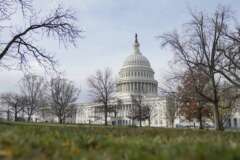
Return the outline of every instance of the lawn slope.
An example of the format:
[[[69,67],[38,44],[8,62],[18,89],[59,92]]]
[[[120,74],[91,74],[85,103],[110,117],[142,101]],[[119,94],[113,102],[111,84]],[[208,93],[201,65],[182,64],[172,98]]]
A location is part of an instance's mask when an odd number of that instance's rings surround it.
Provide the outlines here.
[[[60,160],[64,159],[68,160],[75,159],[104,160],[161,160],[172,160],[176,159],[183,160],[189,160],[216,159],[220,160],[231,159],[240,159],[240,134],[237,132],[227,132],[205,131],[192,130],[174,129],[146,128],[127,128],[120,127],[116,128],[110,127],[69,125],[26,124],[28,123],[0,123],[0,159],[42,160]]]

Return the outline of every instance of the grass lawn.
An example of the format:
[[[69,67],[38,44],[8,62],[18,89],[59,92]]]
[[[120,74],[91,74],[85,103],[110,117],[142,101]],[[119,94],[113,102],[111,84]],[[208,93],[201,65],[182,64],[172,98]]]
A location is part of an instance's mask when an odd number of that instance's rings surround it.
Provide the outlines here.
[[[116,128],[110,127],[85,126],[71,125],[58,125],[38,124],[16,123],[0,123],[0,159],[42,160],[48,159],[55,160],[59,160],[64,159],[69,160],[73,159],[100,160],[126,160],[130,159],[139,160],[172,160],[176,159],[183,160],[204,160],[202,159],[219,160],[240,159],[240,133],[235,132],[200,131],[196,130],[147,128],[128,128],[120,127]]]

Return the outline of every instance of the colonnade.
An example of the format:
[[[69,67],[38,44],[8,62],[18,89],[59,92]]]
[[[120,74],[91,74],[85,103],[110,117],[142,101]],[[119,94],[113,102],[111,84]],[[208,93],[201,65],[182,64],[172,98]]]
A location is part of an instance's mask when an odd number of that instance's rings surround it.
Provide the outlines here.
[[[128,82],[124,83],[119,83],[117,86],[118,93],[119,92],[130,92],[147,93],[157,93],[157,84],[148,82],[149,83],[145,82]]]
[[[120,77],[122,78],[129,77],[140,77],[149,78],[153,78],[154,77],[154,73],[153,72],[145,71],[124,71],[120,73]]]

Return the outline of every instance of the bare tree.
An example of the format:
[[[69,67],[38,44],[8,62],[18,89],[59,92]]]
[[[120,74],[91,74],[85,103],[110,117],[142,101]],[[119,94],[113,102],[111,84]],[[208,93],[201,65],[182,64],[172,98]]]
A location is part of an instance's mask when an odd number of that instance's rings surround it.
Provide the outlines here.
[[[166,116],[169,123],[172,128],[174,127],[174,123],[177,116],[178,108],[178,103],[176,95],[176,93],[172,93],[171,95],[170,92],[167,96],[166,103]]]
[[[14,114],[14,121],[18,121],[19,117],[18,118],[19,113],[23,111],[25,102],[23,101],[25,101],[25,97],[21,96],[17,94],[11,93],[5,93],[7,94],[2,94],[1,97],[1,103],[7,106],[8,106],[8,111]]]
[[[134,126],[135,124],[134,123],[136,119],[137,121],[138,114],[138,110],[136,106],[133,106],[128,110],[127,117],[131,120],[132,124],[130,125]]]
[[[135,112],[133,112],[134,118],[135,119],[139,121],[139,126],[142,127],[143,115],[143,103],[142,105],[143,96],[141,95],[131,95],[132,105],[133,103],[133,110],[131,110]]]
[[[31,3],[32,5],[32,0],[0,0],[0,21],[7,20],[5,19],[10,19],[13,14],[15,14],[17,9],[20,8],[23,14],[23,16],[28,9],[29,11],[32,6]]]
[[[14,68],[16,63],[18,68],[22,69],[27,68],[33,63],[31,62],[36,62],[45,69],[55,69],[56,61],[54,55],[49,53],[40,47],[37,43],[37,38],[41,35],[50,38],[58,39],[62,43],[67,47],[67,43],[75,45],[77,40],[80,36],[81,30],[80,31],[75,23],[76,19],[72,10],[65,9],[60,6],[53,12],[45,17],[39,18],[37,14],[33,12],[34,8],[32,6],[32,0],[0,0],[0,32],[8,32],[12,33],[10,38],[2,37],[0,40],[0,64],[4,67]],[[23,14],[23,18],[25,21],[29,20],[29,22],[23,22],[28,24],[25,28],[16,32],[12,28],[14,27],[1,25],[1,21],[3,24],[7,18],[8,21],[14,15],[19,13],[15,10],[19,4]],[[30,10],[29,12],[30,16],[27,16],[26,11]]]
[[[199,128],[203,130],[203,119],[206,118],[212,119],[212,111],[209,105],[210,103],[196,92],[195,86],[197,86],[200,91],[206,93],[211,92],[211,88],[209,88],[209,81],[208,76],[199,71],[194,71],[195,82],[193,82],[192,75],[187,70],[181,80],[181,83],[178,88],[177,95],[179,104],[179,111],[180,115],[184,116],[186,119],[190,121],[194,119],[197,119],[199,123]]]
[[[221,81],[221,77],[216,71],[217,66],[222,60],[222,53],[218,52],[218,48],[219,44],[223,44],[224,42],[223,32],[226,28],[227,24],[226,24],[229,17],[228,12],[224,7],[216,10],[213,16],[204,15],[202,11],[198,14],[192,13],[192,20],[187,26],[187,32],[182,36],[175,32],[169,34],[165,34],[159,37],[163,40],[161,45],[165,46],[168,45],[174,50],[180,62],[186,66],[187,70],[189,70],[194,81],[197,82],[194,74],[194,70],[199,70],[205,74],[209,79],[209,84],[211,87],[211,93],[206,94],[198,88],[197,84],[195,82],[194,85],[197,93],[212,104],[214,113],[215,126],[217,130],[223,130],[223,125],[222,125],[219,113],[219,85]]]
[[[66,118],[71,117],[75,114],[76,110],[76,103],[79,97],[80,90],[74,86],[74,85],[72,82],[60,77],[58,77],[53,79],[52,79],[50,83],[50,94],[51,92],[50,99],[50,106],[53,114],[57,116],[59,121],[59,123],[65,123]]]
[[[166,97],[166,117],[168,121],[168,125],[169,123],[171,127],[174,127],[174,124],[175,120],[179,114],[178,115],[179,107],[178,109],[179,102],[179,98],[177,94],[180,83],[183,76],[183,75],[181,72],[181,71],[176,72],[176,68],[175,70],[174,68],[172,72],[165,76],[164,80],[159,87],[159,93],[165,97]],[[172,67],[171,65],[170,67]]]
[[[139,126],[142,127],[142,122],[147,120],[148,122],[149,128],[151,125],[151,119],[156,116],[157,116],[157,113],[155,111],[155,107],[152,105],[148,103],[143,103],[143,98],[145,98],[141,95],[131,95],[132,103],[133,104],[128,113],[128,116],[127,116],[132,122],[132,126],[134,125],[134,121],[138,121],[139,122]]]
[[[144,118],[142,119],[147,119],[148,121],[148,126],[151,127],[151,120],[155,117],[157,116],[156,109],[155,111],[155,106],[149,104],[145,104],[144,106],[143,104],[143,116]]]
[[[153,110],[153,107],[149,104],[143,103],[143,101],[144,97],[141,95],[131,95],[132,103],[133,104],[131,109],[130,110],[128,114],[128,116],[134,123],[134,120],[137,120],[139,122],[139,126],[142,127],[142,122],[146,120],[150,121],[149,122],[149,126],[151,122],[151,114]]]
[[[231,83],[235,86],[239,88],[240,88],[240,78],[239,74],[240,70],[240,28],[237,28],[236,31],[233,31],[229,29],[230,27],[228,29],[224,30],[222,34],[225,36],[225,40],[224,43],[219,44],[217,51],[223,55],[224,56],[224,60],[220,63],[219,62],[218,67],[215,68],[216,72],[220,73],[222,75]]]
[[[95,75],[90,76],[88,79],[88,84],[90,89],[89,91],[91,95],[94,99],[94,101],[99,102],[103,104],[103,108],[102,110],[104,114],[104,124],[107,125],[108,125],[108,114],[110,111],[110,107],[109,102],[112,97],[114,92],[115,84],[112,78],[112,74],[109,68],[106,68],[104,71],[98,70]]]
[[[45,105],[45,102],[44,97],[46,89],[46,85],[44,80],[42,77],[32,74],[26,74],[28,75],[24,75],[24,76],[21,80],[19,86],[20,84],[20,89],[24,97],[26,97],[25,105],[24,110],[28,117],[28,121],[31,121],[32,116],[39,111],[39,109]]]
[[[113,113],[114,121],[113,125],[114,124],[118,123],[117,122],[118,114],[121,109],[123,105],[123,101],[121,99],[117,98],[116,100],[116,104],[114,104],[114,103],[109,106],[109,114]]]

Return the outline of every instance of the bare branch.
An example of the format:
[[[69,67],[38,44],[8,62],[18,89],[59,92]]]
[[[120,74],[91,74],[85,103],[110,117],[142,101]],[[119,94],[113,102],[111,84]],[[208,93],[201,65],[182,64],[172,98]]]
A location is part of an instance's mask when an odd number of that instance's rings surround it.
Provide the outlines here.
[[[41,20],[37,19],[33,21],[30,20],[29,25],[26,29],[17,33],[8,41],[0,44],[2,49],[0,53],[0,63],[4,65],[4,61],[9,60],[7,61],[13,60],[17,61],[20,69],[23,69],[29,67],[31,62],[34,60],[41,66],[46,69],[49,65],[51,69],[55,69],[56,63],[54,56],[43,49],[36,44],[36,39],[33,38],[41,34],[48,38],[53,38],[58,40],[62,44],[66,47],[70,44],[76,47],[76,42],[80,36],[81,30],[79,30],[75,23],[76,22],[76,18],[74,14],[71,10],[66,10],[59,6],[54,12],[50,14],[46,17]],[[30,1],[26,1],[20,0],[20,4],[25,8],[29,5]]]

